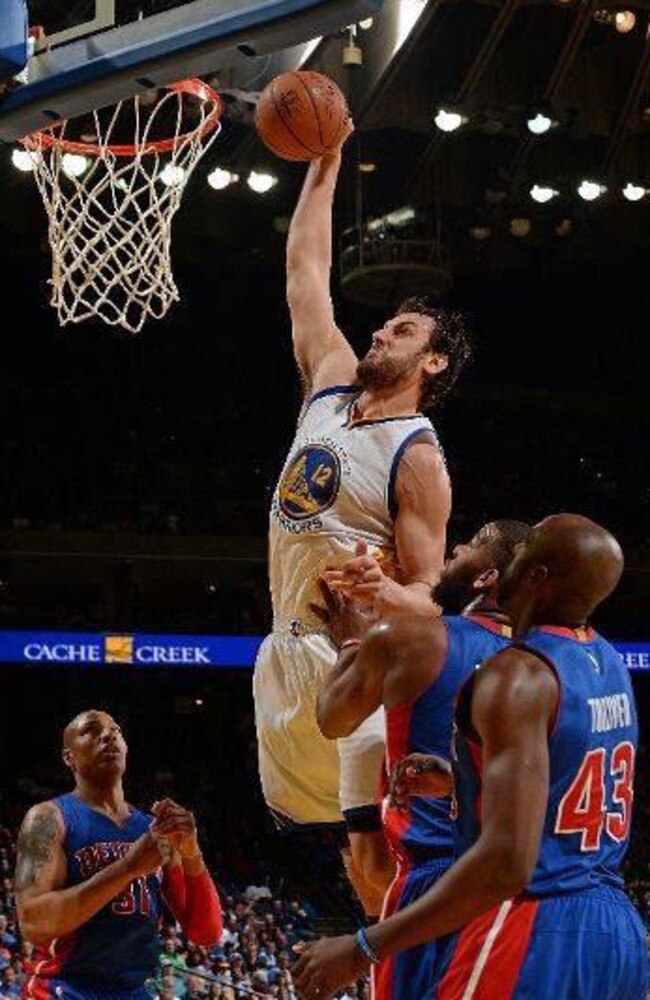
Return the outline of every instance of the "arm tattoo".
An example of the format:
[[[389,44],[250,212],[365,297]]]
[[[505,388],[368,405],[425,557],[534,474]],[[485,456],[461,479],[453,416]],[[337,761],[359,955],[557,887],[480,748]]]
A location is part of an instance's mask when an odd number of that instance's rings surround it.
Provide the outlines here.
[[[52,854],[52,848],[58,835],[58,824],[56,818],[52,813],[48,812],[37,816],[28,821],[21,831],[19,836],[17,848],[17,861],[15,879],[15,890],[17,894],[34,885],[37,880],[41,868],[51,860]]]

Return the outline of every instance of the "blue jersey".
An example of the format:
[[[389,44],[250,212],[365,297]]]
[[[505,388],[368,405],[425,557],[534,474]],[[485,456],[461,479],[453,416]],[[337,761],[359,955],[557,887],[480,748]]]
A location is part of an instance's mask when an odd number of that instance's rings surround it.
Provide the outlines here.
[[[540,657],[553,671],[560,687],[557,713],[549,735],[550,779],[548,803],[539,858],[526,892],[540,897],[602,886],[622,886],[620,868],[628,846],[632,810],[634,770],[638,728],[634,697],[629,675],[614,647],[591,629],[573,629],[546,626],[532,630],[521,645]],[[469,701],[471,685],[462,694],[458,715],[459,731],[457,743],[459,763],[458,790],[460,810],[459,818],[464,848],[477,838],[480,827],[481,745],[469,722]]]
[[[161,910],[161,874],[155,873],[145,877],[139,877],[72,934],[37,947],[32,961],[38,989],[30,995],[49,996],[47,981],[63,981],[111,993],[135,991],[156,970],[159,948],[157,929]],[[133,808],[122,827],[83,802],[73,793],[52,800],[61,812],[65,826],[64,849],[67,861],[67,887],[83,882],[125,855],[131,846],[150,826],[151,818]]]
[[[444,667],[436,680],[422,695],[386,711],[386,757],[388,774],[398,762],[411,753],[436,755],[450,762],[451,756],[454,706],[459,690],[476,668],[485,660],[510,643],[511,628],[484,615],[446,616],[442,619],[446,627],[448,643]],[[416,866],[436,857],[454,854],[457,844],[456,828],[452,815],[452,800],[448,798],[411,798],[407,810],[398,810],[390,805],[387,798],[384,804],[384,826],[391,848],[403,865]]]

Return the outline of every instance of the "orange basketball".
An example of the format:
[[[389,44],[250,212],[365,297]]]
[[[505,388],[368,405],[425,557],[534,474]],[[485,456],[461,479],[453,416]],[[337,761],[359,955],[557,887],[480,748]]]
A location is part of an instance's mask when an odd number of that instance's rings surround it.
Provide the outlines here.
[[[280,74],[264,88],[257,105],[255,120],[257,130],[264,144],[278,156],[286,160],[307,161],[321,156],[331,150],[340,138],[349,113],[345,97],[338,87],[329,77],[314,71],[297,71]]]

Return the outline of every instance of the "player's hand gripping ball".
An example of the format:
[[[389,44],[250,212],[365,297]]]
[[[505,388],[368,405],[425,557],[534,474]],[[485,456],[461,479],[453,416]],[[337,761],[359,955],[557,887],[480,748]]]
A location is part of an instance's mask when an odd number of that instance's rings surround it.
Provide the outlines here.
[[[278,156],[286,160],[306,161],[318,158],[337,149],[351,132],[350,116],[345,97],[339,88],[329,77],[314,71],[296,71],[281,74],[272,80],[263,91],[257,104],[255,122],[258,133],[267,147]]]

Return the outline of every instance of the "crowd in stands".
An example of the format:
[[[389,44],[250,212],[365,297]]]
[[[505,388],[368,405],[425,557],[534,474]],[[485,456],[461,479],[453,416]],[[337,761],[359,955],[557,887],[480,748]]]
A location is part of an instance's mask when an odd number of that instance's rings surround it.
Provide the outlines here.
[[[250,996],[275,997],[279,1000],[296,1000],[291,973],[291,965],[295,957],[293,945],[316,937],[313,920],[318,916],[316,910],[303,900],[278,897],[267,884],[251,884],[229,892],[220,886],[224,918],[224,929],[220,942],[213,948],[197,947],[186,939],[171,915],[167,914],[160,931],[160,951],[158,975],[148,985],[152,995],[163,1000],[241,1000]],[[0,826],[0,870],[2,874],[0,893],[0,1000],[11,1000],[18,995],[29,974],[33,946],[22,940],[17,922],[13,892],[13,872],[15,860],[15,833]],[[362,1000],[369,996],[367,982],[362,980],[341,995]]]

